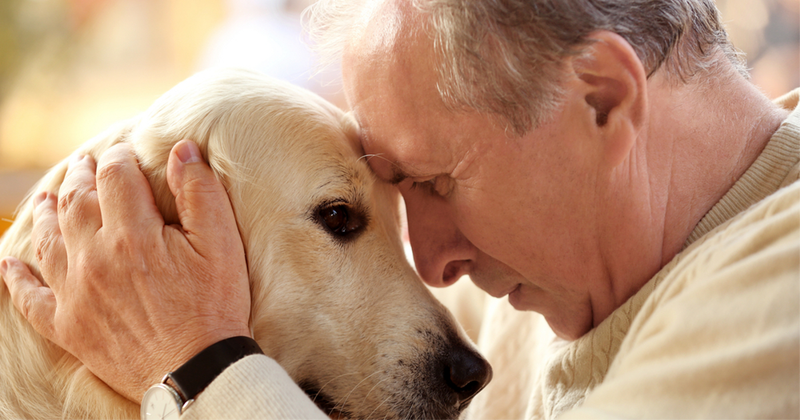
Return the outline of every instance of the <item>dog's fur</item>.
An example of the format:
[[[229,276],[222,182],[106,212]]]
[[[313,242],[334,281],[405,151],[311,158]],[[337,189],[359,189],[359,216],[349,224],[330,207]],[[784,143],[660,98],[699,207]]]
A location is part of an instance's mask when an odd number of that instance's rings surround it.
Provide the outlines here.
[[[475,352],[449,313],[431,295],[405,260],[398,232],[398,196],[389,185],[375,180],[363,158],[352,118],[307,91],[243,70],[216,70],[199,73],[170,90],[142,116],[123,122],[85,144],[76,152],[97,157],[116,142],[131,142],[167,223],[178,223],[174,201],[165,179],[166,157],[176,141],[192,138],[227,189],[246,250],[252,293],[251,329],[266,354],[276,359],[320,405],[354,417],[398,418],[413,417],[456,417],[465,404],[455,404],[441,388],[442,357],[455,347]],[[138,418],[138,406],[114,392],[71,356],[39,336],[14,308],[7,289],[0,286],[0,418]],[[14,255],[27,263],[38,273],[31,240],[32,208],[30,197],[21,204],[16,220],[0,242],[0,257]],[[338,235],[326,227],[320,212],[339,204],[363,227],[347,235]],[[31,192],[58,191],[68,165],[65,160],[52,169]]]

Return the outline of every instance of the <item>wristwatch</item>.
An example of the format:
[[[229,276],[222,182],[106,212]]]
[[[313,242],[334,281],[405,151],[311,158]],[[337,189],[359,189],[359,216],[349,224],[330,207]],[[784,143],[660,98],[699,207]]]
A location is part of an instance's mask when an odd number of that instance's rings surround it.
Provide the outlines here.
[[[257,343],[251,338],[242,336],[225,339],[212,345],[196,355],[176,370],[165,375],[160,383],[149,388],[144,395],[140,411],[142,420],[178,420],[180,416],[191,404],[196,396],[203,390],[227,367],[244,357],[253,354],[264,354]]]

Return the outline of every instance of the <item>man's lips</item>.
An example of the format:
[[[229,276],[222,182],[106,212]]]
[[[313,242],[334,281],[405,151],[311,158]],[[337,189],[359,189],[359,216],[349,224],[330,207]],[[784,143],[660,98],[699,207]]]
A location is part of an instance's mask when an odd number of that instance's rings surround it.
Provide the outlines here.
[[[522,310],[520,305],[522,297],[521,296],[521,284],[518,284],[516,288],[507,296],[509,296],[508,301],[514,308],[518,310]]]
[[[517,291],[518,291],[521,286],[521,284],[517,284],[503,292],[499,293],[488,293],[492,296],[496,298],[501,298],[511,294]]]

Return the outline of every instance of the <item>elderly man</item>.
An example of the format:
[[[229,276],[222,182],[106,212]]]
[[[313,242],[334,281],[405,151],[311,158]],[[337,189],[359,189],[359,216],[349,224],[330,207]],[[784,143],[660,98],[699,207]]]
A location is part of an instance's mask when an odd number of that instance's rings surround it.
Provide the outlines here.
[[[416,266],[422,278],[433,286],[448,286],[466,274],[489,295],[507,298],[516,309],[540,313],[556,336],[525,369],[535,369],[522,402],[528,417],[797,417],[800,413],[800,188],[800,122],[796,91],[774,104],[748,82],[710,0],[424,1],[391,0],[367,3],[320,4],[312,18],[324,48],[342,58],[346,96],[361,127],[363,149],[376,175],[396,185],[405,199]],[[189,141],[174,149],[169,175],[181,211],[182,235],[165,236],[150,204],[130,207],[131,200],[150,198],[130,151],[121,146],[108,153],[96,166],[85,159],[71,165],[72,188],[56,210],[56,196],[39,196],[34,237],[48,283],[70,284],[69,294],[55,296],[14,259],[4,260],[1,271],[18,307],[41,333],[79,357],[95,374],[128,397],[138,401],[147,387],[211,344],[247,331],[247,312],[238,304],[247,293],[240,276],[236,290],[206,299],[181,299],[230,283],[229,273],[244,273],[242,253],[225,196]],[[186,413],[186,417],[297,417],[321,415],[299,389],[263,356],[251,356],[234,363],[210,384]],[[122,217],[125,228],[107,232],[83,221]],[[109,329],[102,319],[114,316],[147,320]],[[194,253],[197,237],[210,251]],[[83,306],[90,292],[103,297]],[[92,338],[97,329],[110,337]]]

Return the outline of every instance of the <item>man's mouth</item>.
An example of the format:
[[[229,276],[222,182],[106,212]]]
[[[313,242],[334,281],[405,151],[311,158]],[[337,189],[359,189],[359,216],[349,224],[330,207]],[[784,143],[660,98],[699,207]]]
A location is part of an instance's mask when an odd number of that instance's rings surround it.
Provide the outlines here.
[[[521,285],[522,284],[517,284],[512,287],[503,291],[492,290],[489,288],[482,288],[483,290],[491,296],[499,299],[504,297],[518,290]]]
[[[517,284],[515,288],[509,293],[508,294],[508,300],[511,305],[515,307],[515,309],[517,308],[521,298],[520,293],[520,291],[522,284]]]
[[[521,287],[521,283],[516,285],[515,286],[500,296],[498,297],[504,297],[508,295],[510,300],[512,293],[513,295],[516,291],[517,293]]]

